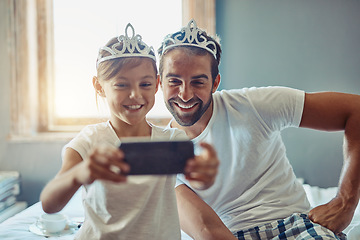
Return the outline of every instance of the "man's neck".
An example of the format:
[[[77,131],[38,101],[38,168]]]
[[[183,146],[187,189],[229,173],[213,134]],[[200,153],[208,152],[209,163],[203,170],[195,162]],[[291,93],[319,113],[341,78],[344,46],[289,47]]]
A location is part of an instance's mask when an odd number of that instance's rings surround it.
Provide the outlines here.
[[[176,121],[174,121],[171,123],[171,127],[180,129],[184,131],[190,139],[192,139],[200,135],[205,128],[203,128],[200,126],[198,127],[196,122],[194,125],[190,126],[183,126],[179,125]]]

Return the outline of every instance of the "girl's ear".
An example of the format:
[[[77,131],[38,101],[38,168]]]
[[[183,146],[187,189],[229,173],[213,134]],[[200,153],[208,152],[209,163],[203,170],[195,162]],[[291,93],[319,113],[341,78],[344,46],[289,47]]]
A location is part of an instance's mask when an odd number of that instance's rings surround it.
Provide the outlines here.
[[[160,81],[160,75],[157,75],[156,89],[156,92],[154,93],[157,93],[159,87]]]
[[[94,76],[92,82],[93,80],[93,85],[95,90],[98,95],[99,93],[99,96],[104,97],[106,97],[105,93],[102,86],[100,82],[96,76]]]

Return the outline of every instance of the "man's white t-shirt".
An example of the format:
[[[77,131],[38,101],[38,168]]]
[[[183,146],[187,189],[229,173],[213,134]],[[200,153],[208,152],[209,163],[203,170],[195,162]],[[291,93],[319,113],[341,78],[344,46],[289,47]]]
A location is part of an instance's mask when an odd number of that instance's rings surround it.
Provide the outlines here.
[[[176,175],[151,176],[144,175],[142,176],[128,176],[126,183],[113,183],[108,181],[98,180],[89,185],[83,187],[82,197],[85,215],[85,220],[75,238],[88,240],[95,239],[104,239],[108,240],[113,239],[161,239],[165,240],[172,239],[180,239],[180,229],[174,188],[176,180]],[[64,147],[64,150],[69,147],[75,149],[84,160],[93,148],[101,144],[108,144],[116,147],[120,145],[120,141],[109,122],[86,126],[78,135]],[[187,138],[185,133],[177,129],[169,129],[165,130],[156,126],[152,126],[152,131],[151,140],[162,140],[166,139],[170,140]]]
[[[226,90],[215,92],[213,96],[213,114],[205,130],[193,140],[197,151],[201,150],[197,145],[201,142],[211,143],[216,149],[220,162],[219,171],[214,185],[206,190],[199,190],[193,189],[203,200],[213,208],[224,223],[233,233],[280,219],[285,218],[296,212],[307,212],[310,208],[305,192],[301,184],[297,181],[292,168],[286,156],[286,151],[280,133],[286,127],[298,127],[301,120],[305,95],[303,91],[281,87],[267,87],[265,88],[248,88],[236,90]],[[191,187],[181,173],[177,179],[177,186],[184,183]]]

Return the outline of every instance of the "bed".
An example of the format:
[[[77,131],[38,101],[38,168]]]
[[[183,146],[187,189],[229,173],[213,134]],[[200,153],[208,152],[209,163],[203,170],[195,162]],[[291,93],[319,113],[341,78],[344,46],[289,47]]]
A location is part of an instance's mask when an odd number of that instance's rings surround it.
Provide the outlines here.
[[[310,203],[312,207],[327,203],[329,201],[335,196],[337,191],[337,187],[327,188],[320,188],[315,186],[311,186],[307,184],[303,184],[305,190]],[[348,240],[360,240],[360,205],[358,205],[351,223],[350,224],[343,232],[346,233],[347,237]]]
[[[40,202],[38,202],[12,217],[6,220],[0,224],[0,239],[13,240],[27,240],[52,239],[67,240],[74,239],[74,235],[77,230],[77,226],[69,229],[65,229],[62,233],[49,236],[44,235],[40,232],[34,233],[29,230],[31,229],[36,231],[35,224],[39,216],[44,213]],[[69,202],[64,208],[61,212],[67,216],[72,225],[80,225],[80,223],[83,219],[84,213],[81,200],[81,191],[79,190],[72,198]]]
[[[0,224],[0,239],[19,239],[34,240],[45,239],[45,236],[41,236],[29,231],[36,221],[39,216],[43,213],[40,202],[38,202]],[[76,232],[78,224],[83,220],[83,210],[81,202],[81,193],[78,191],[63,210],[61,212],[67,215],[73,227],[70,229],[66,229],[60,236],[56,235],[49,237],[52,239],[66,240],[73,239]],[[336,187],[330,188],[320,188],[315,186],[311,186],[307,184],[303,184],[305,190],[311,205],[316,206],[325,203],[335,196],[337,189]],[[360,207],[358,206],[356,210],[355,215],[350,225],[344,231],[347,235],[349,240],[360,240]]]

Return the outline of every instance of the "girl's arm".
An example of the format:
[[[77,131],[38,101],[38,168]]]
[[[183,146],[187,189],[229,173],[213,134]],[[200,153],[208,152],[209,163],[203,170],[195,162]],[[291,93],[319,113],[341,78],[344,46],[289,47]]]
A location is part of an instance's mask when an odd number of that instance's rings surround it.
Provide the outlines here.
[[[107,180],[117,182],[122,182],[126,181],[126,176],[120,173],[127,173],[129,170],[129,166],[123,162],[123,153],[115,147],[99,147],[92,152],[87,159],[83,160],[79,153],[71,148],[67,148],[64,155],[62,168],[56,176],[45,187],[40,195],[40,199],[42,203],[43,210],[48,213],[54,213],[60,211],[68,202],[79,188],[82,184],[90,184],[97,179]],[[114,171],[114,167],[122,172]]]
[[[43,210],[48,213],[54,213],[60,211],[68,202],[81,185],[76,179],[77,173],[81,167],[79,167],[82,160],[81,156],[74,150],[70,148],[67,148],[64,155],[62,168],[55,177],[45,187],[41,193],[40,200],[42,203]]]

